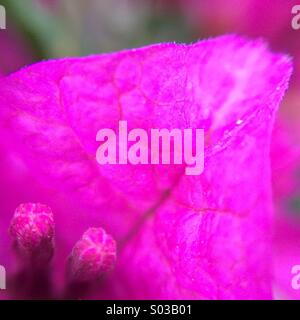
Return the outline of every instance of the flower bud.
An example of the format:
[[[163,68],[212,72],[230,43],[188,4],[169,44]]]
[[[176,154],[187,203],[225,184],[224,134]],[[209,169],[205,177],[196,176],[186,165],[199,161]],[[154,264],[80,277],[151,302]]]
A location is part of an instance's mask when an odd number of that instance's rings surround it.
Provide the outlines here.
[[[69,275],[72,281],[77,282],[90,282],[98,279],[113,268],[116,261],[116,243],[112,236],[108,235],[104,229],[100,228],[89,228],[83,235],[81,239],[75,245],[69,258]]]
[[[55,233],[54,228],[54,222],[52,210],[46,205],[38,203],[27,203],[19,205],[15,211],[10,227],[10,234],[14,241],[18,254],[28,259],[32,262],[40,264],[48,263],[52,258],[54,251],[54,237]]]

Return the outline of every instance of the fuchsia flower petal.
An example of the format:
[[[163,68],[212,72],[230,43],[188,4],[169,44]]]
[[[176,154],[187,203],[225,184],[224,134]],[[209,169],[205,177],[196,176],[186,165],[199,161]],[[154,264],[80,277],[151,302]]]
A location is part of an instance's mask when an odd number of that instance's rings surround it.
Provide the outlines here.
[[[55,212],[57,228],[57,253],[55,267],[58,279],[63,272],[64,260],[84,231],[90,227],[102,227],[115,238],[119,247],[116,269],[102,282],[93,298],[143,298],[264,299],[271,298],[270,231],[271,210],[270,167],[269,159],[270,139],[275,113],[286,89],[291,71],[291,63],[286,56],[271,54],[262,41],[250,41],[234,36],[226,36],[190,45],[160,44],[140,49],[83,58],[76,58],[45,62],[24,69],[0,81],[0,124],[3,148],[23,161],[26,168],[43,187],[43,196]],[[206,133],[205,168],[202,176],[186,176],[181,166],[121,165],[98,165],[96,161],[96,132],[103,127],[117,130],[119,119],[127,120],[129,128],[142,128],[148,131],[152,128],[204,128]]]
[[[289,243],[286,242],[286,234],[296,234],[298,220],[294,221],[295,227],[289,220],[289,215],[297,213],[292,204],[299,199],[299,174],[300,146],[299,142],[300,104],[299,86],[300,82],[300,49],[299,32],[292,27],[292,19],[297,16],[292,13],[292,8],[300,3],[296,0],[247,0],[243,1],[235,0],[229,0],[225,2],[220,0],[181,0],[180,2],[182,10],[187,16],[188,20],[201,35],[215,35],[227,32],[236,32],[253,37],[262,36],[266,38],[273,49],[287,52],[294,57],[294,72],[288,93],[281,107],[281,111],[276,120],[274,133],[272,139],[271,155],[272,161],[272,185],[274,193],[274,201],[276,209],[277,222],[274,226],[274,233],[275,237],[274,250],[276,256],[275,263],[275,281],[278,291],[282,286],[286,292],[289,288],[291,298],[297,294],[291,287],[290,281],[291,275],[290,271],[291,267],[291,249],[294,248],[294,256],[299,256],[297,236],[289,237]],[[285,298],[289,297],[285,293]]]

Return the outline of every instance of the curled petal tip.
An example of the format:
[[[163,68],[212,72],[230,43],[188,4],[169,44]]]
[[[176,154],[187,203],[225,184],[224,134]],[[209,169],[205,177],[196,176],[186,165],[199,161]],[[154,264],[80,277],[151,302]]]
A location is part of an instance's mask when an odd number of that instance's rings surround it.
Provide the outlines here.
[[[72,281],[79,282],[90,282],[98,279],[114,267],[116,260],[116,243],[112,236],[106,233],[105,229],[99,228],[90,228],[84,233],[82,237],[75,245],[71,253],[69,260],[69,275]]]
[[[12,219],[9,231],[19,254],[28,258],[36,263],[45,263],[50,261],[54,252],[54,223],[53,214],[51,208],[46,205],[38,203],[26,203],[18,206]]]

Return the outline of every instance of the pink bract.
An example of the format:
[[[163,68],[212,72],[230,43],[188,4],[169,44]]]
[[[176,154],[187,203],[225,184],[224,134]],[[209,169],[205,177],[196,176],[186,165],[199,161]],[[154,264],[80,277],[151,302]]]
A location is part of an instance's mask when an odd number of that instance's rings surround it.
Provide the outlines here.
[[[61,285],[65,268],[65,260],[82,234],[90,227],[102,227],[117,240],[118,258],[116,268],[101,284],[93,294],[93,298],[160,299],[271,299],[271,273],[270,228],[272,209],[270,181],[270,140],[274,117],[287,86],[291,71],[291,63],[286,56],[271,53],[262,41],[251,41],[235,36],[225,36],[189,45],[161,44],[117,53],[44,62],[31,66],[0,80],[0,120],[1,146],[7,169],[2,173],[6,188],[1,203],[1,241],[5,248],[10,245],[5,230],[12,215],[10,207],[19,205],[18,193],[31,201],[44,201],[53,209],[56,226],[56,255],[54,259],[54,275],[58,289]],[[96,161],[96,132],[102,128],[117,128],[119,119],[127,120],[129,129],[142,128],[148,131],[152,128],[204,128],[206,133],[205,168],[202,176],[185,176],[182,166],[120,165],[98,165]],[[18,178],[16,186],[11,177],[16,168],[24,174],[24,179]],[[13,268],[12,263],[1,245],[0,258]],[[33,200],[26,182],[30,180],[35,191]],[[11,196],[15,187],[17,191],[15,197]]]

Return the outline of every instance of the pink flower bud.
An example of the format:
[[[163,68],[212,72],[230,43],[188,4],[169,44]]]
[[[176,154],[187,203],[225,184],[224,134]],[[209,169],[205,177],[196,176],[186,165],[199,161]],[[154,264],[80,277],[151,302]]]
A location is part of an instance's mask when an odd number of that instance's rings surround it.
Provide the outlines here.
[[[24,257],[29,258],[30,262],[41,263],[46,263],[50,261],[53,255],[54,249],[54,222],[52,210],[46,205],[35,203],[20,204],[15,211],[14,216],[11,222],[10,230],[10,234],[12,237],[18,253]]]
[[[90,228],[83,234],[82,239],[77,242],[72,251],[69,261],[69,275],[72,281],[79,282],[88,282],[99,279],[104,274],[112,269],[116,261],[116,243],[112,236],[108,235],[104,229],[100,228]]]

